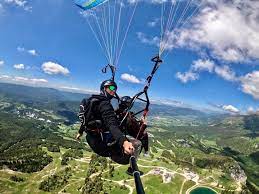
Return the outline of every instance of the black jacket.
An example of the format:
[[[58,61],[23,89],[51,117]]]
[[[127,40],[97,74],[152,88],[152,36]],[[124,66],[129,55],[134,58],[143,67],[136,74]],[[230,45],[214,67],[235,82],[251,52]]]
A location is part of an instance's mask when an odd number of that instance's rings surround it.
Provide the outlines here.
[[[103,130],[105,131],[109,130],[111,133],[114,139],[118,142],[121,147],[126,140],[127,140],[123,133],[120,131],[119,126],[115,112],[111,103],[110,100],[103,95],[93,95],[89,98],[99,99],[98,100],[94,102],[92,107],[91,110],[91,117],[95,119],[93,120],[101,120],[103,125]],[[79,133],[81,133],[84,131],[80,127]]]

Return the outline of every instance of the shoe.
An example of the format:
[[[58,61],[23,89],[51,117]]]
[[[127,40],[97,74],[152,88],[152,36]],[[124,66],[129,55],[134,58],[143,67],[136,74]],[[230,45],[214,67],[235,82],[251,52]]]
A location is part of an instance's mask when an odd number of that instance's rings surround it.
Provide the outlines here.
[[[142,155],[145,157],[150,157],[149,152],[146,152]]]
[[[126,172],[128,175],[133,176],[133,169],[130,167],[129,166]],[[142,171],[139,171],[141,177],[144,173]]]

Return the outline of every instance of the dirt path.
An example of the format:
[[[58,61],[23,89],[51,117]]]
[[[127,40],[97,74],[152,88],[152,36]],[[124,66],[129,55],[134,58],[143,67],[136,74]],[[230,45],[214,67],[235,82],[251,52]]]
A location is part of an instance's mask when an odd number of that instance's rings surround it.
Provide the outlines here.
[[[183,189],[184,185],[187,180],[185,178],[181,186],[181,188],[179,194],[182,194]]]

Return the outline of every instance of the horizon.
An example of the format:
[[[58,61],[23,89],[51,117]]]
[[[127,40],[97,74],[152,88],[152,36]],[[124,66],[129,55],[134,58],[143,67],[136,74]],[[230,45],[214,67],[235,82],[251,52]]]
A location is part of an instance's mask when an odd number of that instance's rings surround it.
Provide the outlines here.
[[[230,112],[226,110],[222,110],[220,107],[212,109],[204,107],[200,107],[196,105],[189,104],[183,103],[185,102],[171,100],[167,99],[151,99],[150,102],[151,104],[158,105],[173,107],[178,108],[185,108],[193,110],[200,111],[207,114],[213,113],[222,115],[225,114],[233,116],[241,116],[253,114],[258,114],[259,112],[249,112],[241,113],[243,112],[236,113]],[[81,91],[77,89],[65,88],[58,88],[47,86],[42,86],[32,85],[20,83],[2,82],[0,80],[0,84],[7,84],[19,86],[31,87],[36,88],[51,89],[56,90],[60,92],[68,92],[68,93],[84,95],[85,94],[90,95],[95,94],[99,94],[99,92],[97,91]],[[140,103],[142,103],[141,100]]]

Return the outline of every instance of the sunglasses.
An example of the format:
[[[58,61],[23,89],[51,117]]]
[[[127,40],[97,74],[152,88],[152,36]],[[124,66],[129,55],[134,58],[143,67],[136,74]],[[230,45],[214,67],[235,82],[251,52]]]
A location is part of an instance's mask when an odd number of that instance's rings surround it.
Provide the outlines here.
[[[115,91],[116,91],[117,87],[116,89],[116,86],[111,85],[107,87],[110,89],[108,90]]]

